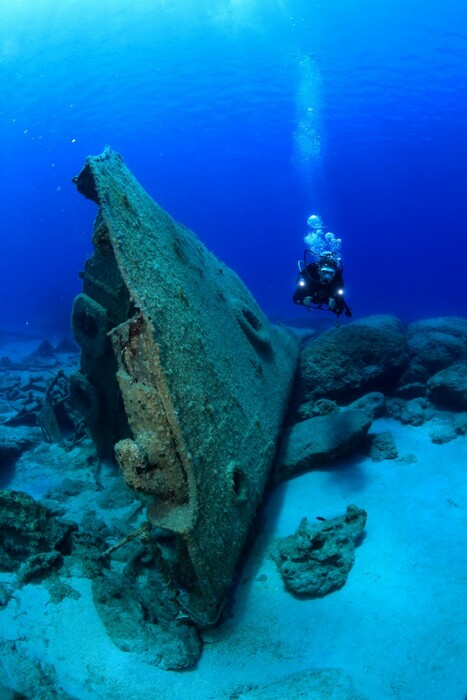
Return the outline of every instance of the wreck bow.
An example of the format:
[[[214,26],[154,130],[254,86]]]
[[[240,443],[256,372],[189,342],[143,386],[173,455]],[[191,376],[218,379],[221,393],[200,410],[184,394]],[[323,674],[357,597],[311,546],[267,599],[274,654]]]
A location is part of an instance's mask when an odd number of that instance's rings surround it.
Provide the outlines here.
[[[152,523],[176,534],[174,575],[187,600],[187,608],[206,621],[214,620],[228,588],[271,467],[297,361],[299,343],[288,331],[271,325],[237,275],[209,252],[191,231],[175,221],[153,201],[134,178],[118,154],[107,148],[101,156],[88,158],[82,171],[74,180],[80,192],[100,205],[93,233],[94,252],[84,268],[82,293],[76,298],[73,309],[73,332],[81,347],[81,370],[72,381],[98,448],[103,455],[115,446],[115,454],[128,485],[152,498],[147,514]]]

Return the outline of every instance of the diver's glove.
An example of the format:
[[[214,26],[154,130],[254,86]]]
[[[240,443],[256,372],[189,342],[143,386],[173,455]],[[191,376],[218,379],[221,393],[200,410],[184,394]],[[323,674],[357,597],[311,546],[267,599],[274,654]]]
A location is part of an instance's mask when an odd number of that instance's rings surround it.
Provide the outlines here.
[[[328,306],[330,310],[334,310],[336,303],[335,299],[331,297],[328,302]]]
[[[313,302],[312,297],[308,296],[306,296],[303,301],[303,304],[306,306],[310,306]]]

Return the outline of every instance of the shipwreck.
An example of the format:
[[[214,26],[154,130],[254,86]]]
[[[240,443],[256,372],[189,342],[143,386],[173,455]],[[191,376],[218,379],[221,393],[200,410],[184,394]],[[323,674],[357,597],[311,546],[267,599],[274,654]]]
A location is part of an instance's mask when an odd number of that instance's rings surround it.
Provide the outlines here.
[[[169,568],[183,608],[200,625],[216,621],[262,495],[272,465],[298,358],[298,340],[284,328],[272,326],[239,277],[205,248],[198,238],[156,204],[135,179],[119,155],[107,147],[101,156],[89,157],[74,181],[79,192],[99,205],[93,233],[94,251],[82,274],[83,290],[75,299],[72,316],[73,333],[81,348],[81,368],[71,379],[73,395],[82,410],[100,455],[114,454],[127,483],[144,498],[149,523],[173,534],[175,543]]]

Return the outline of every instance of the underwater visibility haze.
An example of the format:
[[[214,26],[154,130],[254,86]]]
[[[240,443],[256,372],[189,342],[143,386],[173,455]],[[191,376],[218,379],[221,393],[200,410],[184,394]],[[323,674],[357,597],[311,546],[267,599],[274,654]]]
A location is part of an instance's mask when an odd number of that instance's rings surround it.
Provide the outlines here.
[[[467,12],[462,0],[2,0],[0,20],[0,700],[273,700],[461,700],[466,698],[465,534],[467,499],[467,326],[466,309],[467,203]]]
[[[0,20],[0,108],[2,247],[0,283],[2,327],[68,329],[71,301],[80,287],[78,273],[91,250],[89,232],[95,210],[80,199],[71,182],[87,156],[100,153],[107,144],[120,153],[148,192],[176,219],[195,231],[205,244],[240,275],[265,311],[273,317],[306,319],[306,310],[293,308],[291,300],[309,214],[317,213],[342,242],[347,298],[355,316],[390,312],[406,320],[442,314],[461,314],[465,309],[467,114],[467,27],[462,0],[373,2],[366,0],[272,0],[77,1],[13,0],[3,5]]]

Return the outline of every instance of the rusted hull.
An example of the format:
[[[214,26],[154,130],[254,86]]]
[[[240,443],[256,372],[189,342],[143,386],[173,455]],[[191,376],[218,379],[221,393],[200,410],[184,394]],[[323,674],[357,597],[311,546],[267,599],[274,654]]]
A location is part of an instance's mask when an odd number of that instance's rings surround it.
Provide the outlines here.
[[[76,299],[73,316],[75,335],[82,348],[81,381],[89,382],[95,406],[91,428],[103,449],[115,443],[115,453],[127,482],[140,492],[154,497],[147,515],[153,523],[176,534],[177,543],[174,570],[187,609],[202,620],[213,620],[225,595],[257,507],[260,503],[280,432],[298,356],[298,342],[288,331],[271,326],[240,278],[204,247],[192,232],[176,222],[148,196],[134,178],[119,155],[107,148],[101,156],[88,158],[82,172],[75,180],[79,191],[100,205],[94,233],[95,253],[86,265],[82,294]]]

